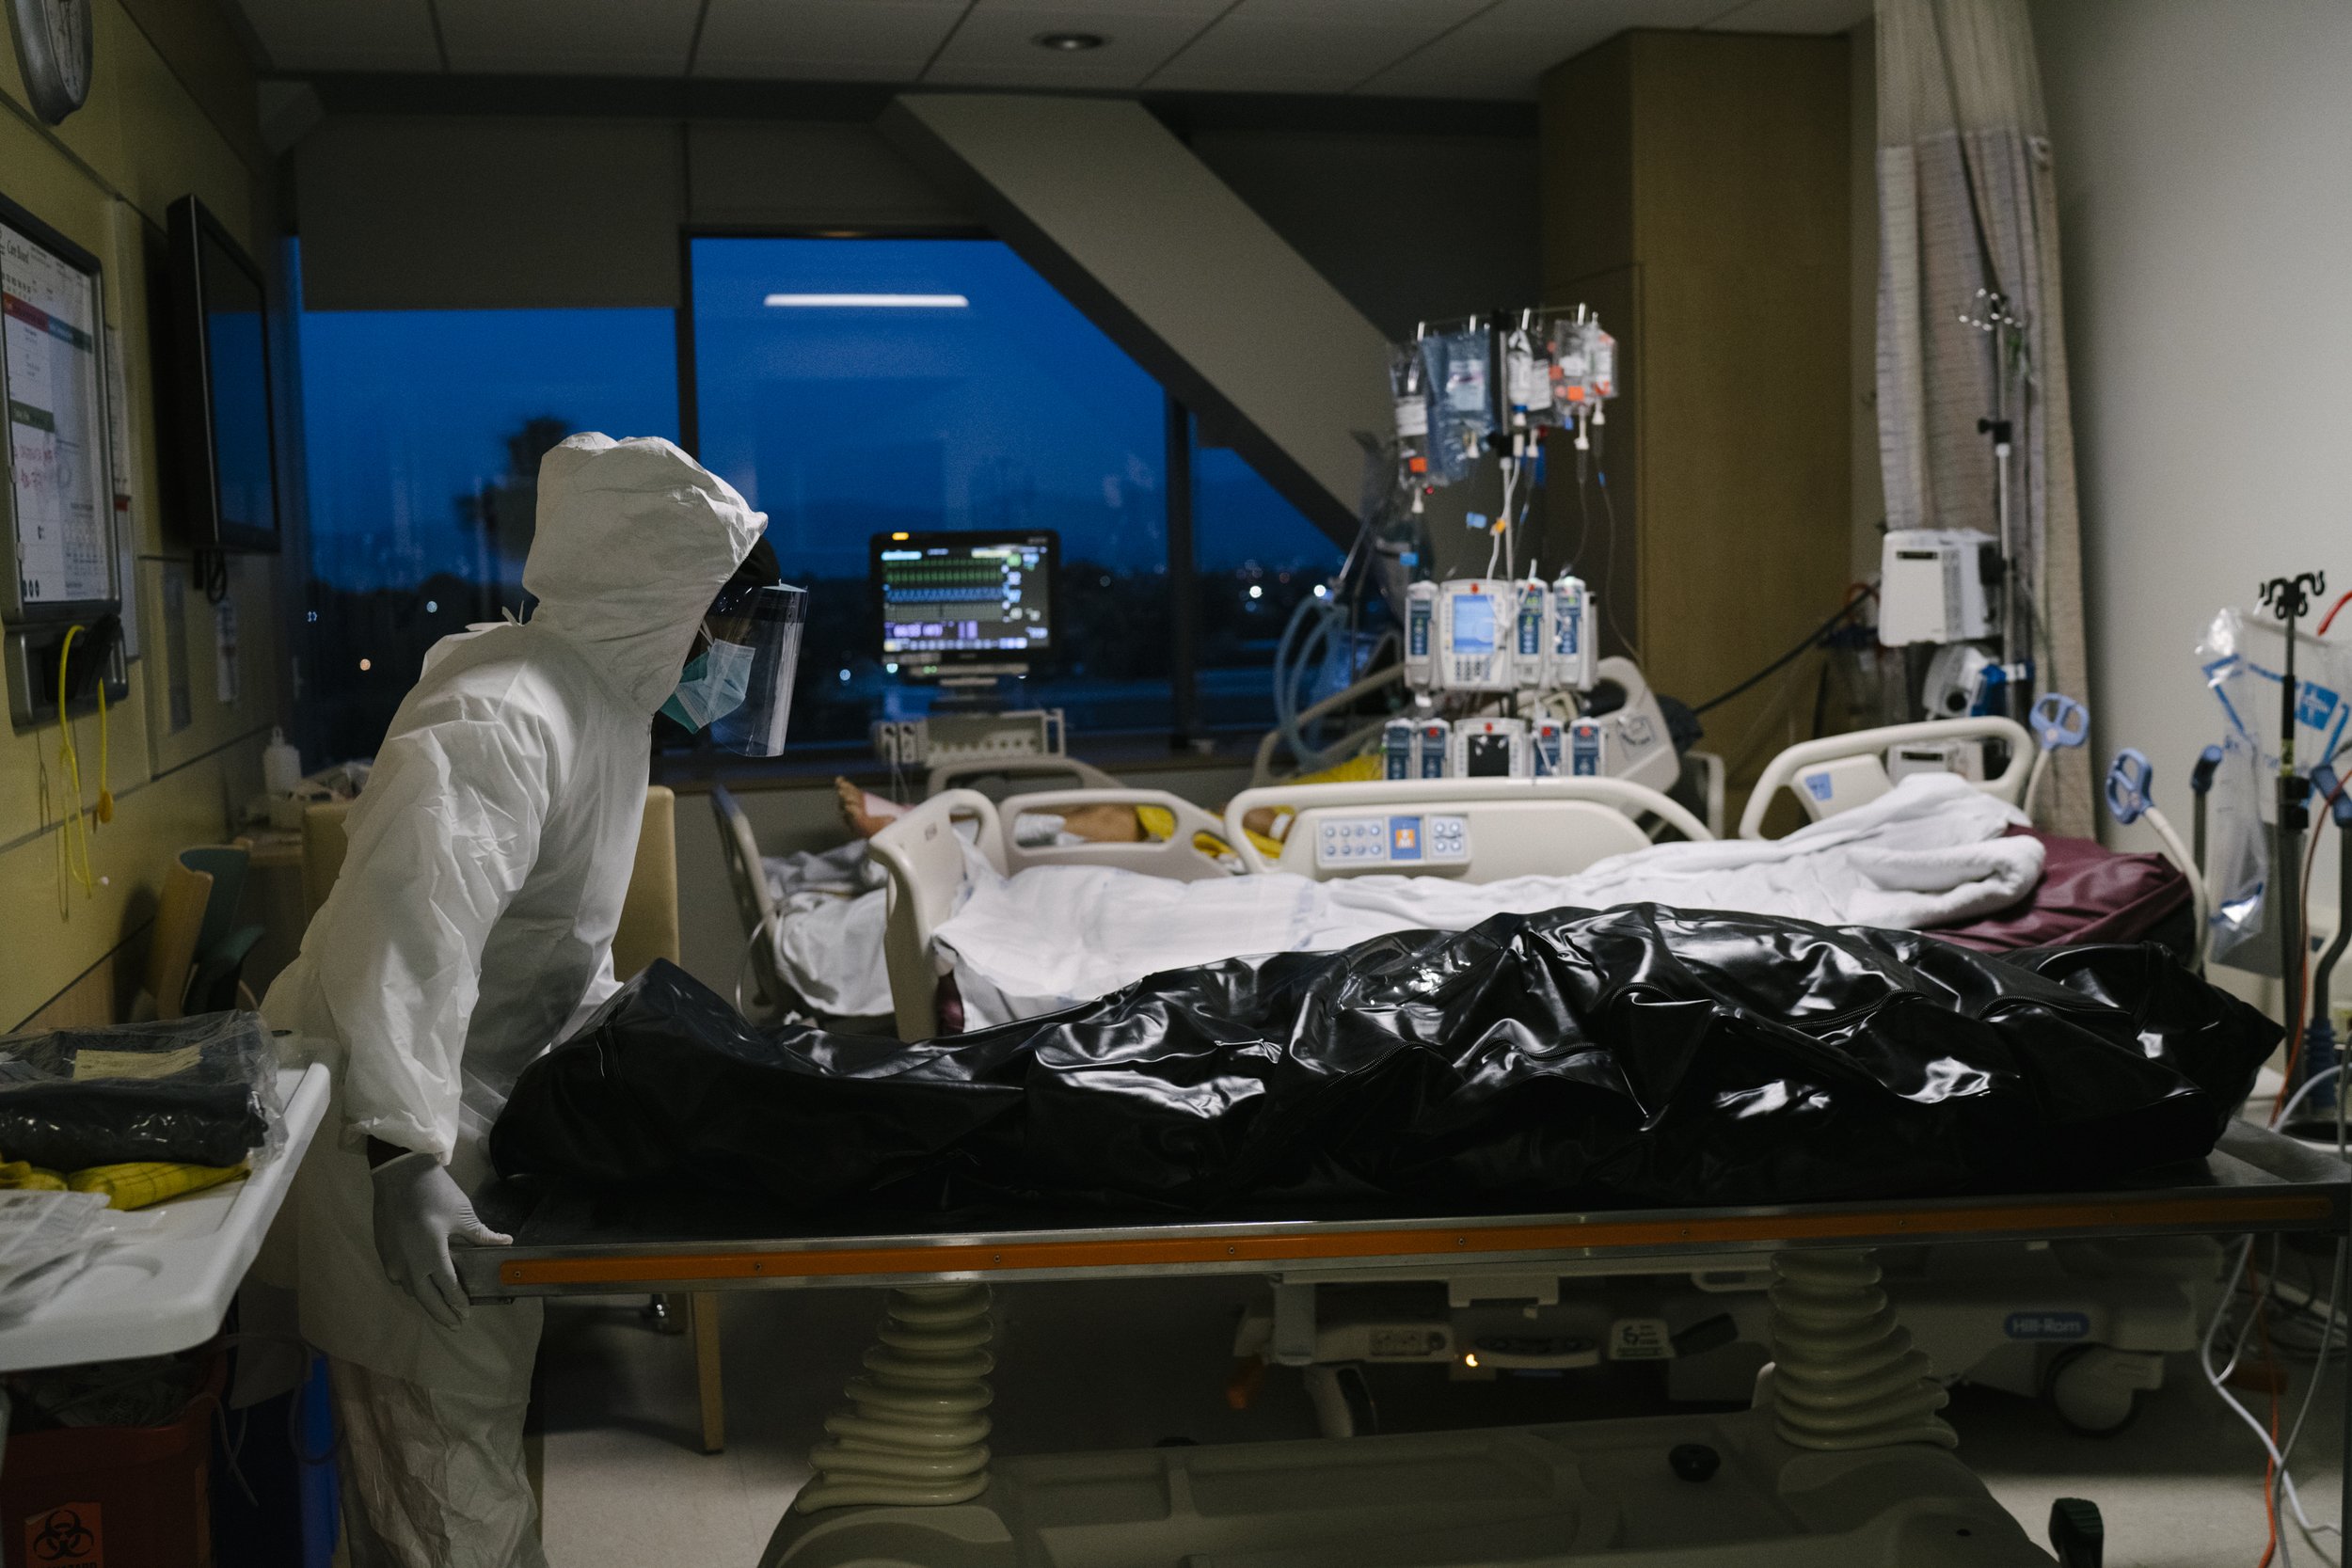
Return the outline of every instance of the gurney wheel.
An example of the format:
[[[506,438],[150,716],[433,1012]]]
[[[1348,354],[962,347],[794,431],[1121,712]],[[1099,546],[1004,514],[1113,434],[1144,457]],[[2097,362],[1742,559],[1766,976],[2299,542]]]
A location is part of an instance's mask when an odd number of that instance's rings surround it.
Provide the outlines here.
[[[2042,1401],[2068,1429],[2087,1436],[2106,1437],[2118,1434],[2134,1422],[2139,1408],[2138,1391],[2097,1374],[2096,1345],[2075,1345],[2051,1359],[2042,1380]]]

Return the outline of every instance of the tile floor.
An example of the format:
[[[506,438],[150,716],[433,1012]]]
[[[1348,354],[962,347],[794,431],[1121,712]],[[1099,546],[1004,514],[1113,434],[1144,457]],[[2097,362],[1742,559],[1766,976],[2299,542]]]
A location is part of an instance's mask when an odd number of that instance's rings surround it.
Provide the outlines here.
[[[711,1457],[693,1451],[696,1414],[689,1341],[653,1332],[631,1301],[560,1304],[550,1312],[544,1363],[546,1543],[553,1568],[637,1568],[655,1561],[751,1566],[806,1474],[803,1457],[866,1342],[879,1305],[871,1291],[739,1292],[723,1299],[728,1449]],[[1030,1286],[1000,1292],[995,1447],[1007,1452],[1146,1446],[1168,1436],[1219,1443],[1313,1435],[1312,1418],[1295,1378],[1277,1371],[1248,1413],[1232,1412],[1223,1399],[1232,1318],[1254,1286],[1214,1279]],[[2107,1568],[2252,1568],[2264,1547],[2260,1447],[2207,1390],[2189,1357],[2174,1357],[2165,1389],[2146,1398],[2137,1422],[2111,1439],[2077,1437],[2034,1403],[1985,1390],[1961,1389],[1948,1414],[1963,1434],[1962,1453],[2038,1540],[2055,1497],[2086,1496],[2101,1505],[2108,1531]],[[1593,1413],[1594,1390],[1579,1388],[1582,1411],[1562,1405],[1564,1385],[1447,1386],[1441,1380],[1394,1387],[1383,1414],[1390,1427],[1565,1418]],[[2336,1521],[2342,1404],[2332,1368],[2296,1457],[2314,1520]],[[2324,1560],[2296,1538],[2294,1561],[2306,1564]]]

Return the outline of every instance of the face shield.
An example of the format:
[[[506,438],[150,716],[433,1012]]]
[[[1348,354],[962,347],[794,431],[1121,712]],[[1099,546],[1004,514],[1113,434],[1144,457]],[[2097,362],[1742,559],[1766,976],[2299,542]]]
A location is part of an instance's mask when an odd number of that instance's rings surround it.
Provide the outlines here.
[[[754,586],[731,584],[717,597],[706,617],[677,687],[660,711],[690,731],[706,733],[717,746],[749,756],[772,757],[783,752],[807,602],[805,589],[783,584]]]

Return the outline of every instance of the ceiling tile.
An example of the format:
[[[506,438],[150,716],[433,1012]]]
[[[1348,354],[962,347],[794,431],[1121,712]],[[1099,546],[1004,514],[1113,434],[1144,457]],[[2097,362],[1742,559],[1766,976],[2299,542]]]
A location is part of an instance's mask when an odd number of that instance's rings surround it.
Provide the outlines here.
[[[331,6],[313,0],[239,0],[274,67],[285,71],[435,71],[443,67],[426,0],[345,0]]]
[[[1015,5],[982,2],[963,22],[923,80],[927,83],[1003,87],[1135,87],[1193,38],[1224,8],[1224,0],[1208,0],[1186,8],[1174,4]],[[1107,40],[1099,49],[1064,53],[1042,49],[1034,41],[1039,35],[1057,32],[1091,32]]]
[[[684,74],[700,0],[436,0],[451,70],[457,72],[677,76]]]
[[[1152,87],[1181,90],[1342,91],[1391,66],[1486,8],[1491,0],[1243,0],[1150,78]]]
[[[1818,35],[1846,32],[1873,17],[1873,0],[1748,0],[1707,24],[1709,29],[1754,32],[1776,32]]]
[[[914,82],[967,9],[967,0],[710,0],[692,72],[701,77]]]
[[[1363,84],[1360,91],[1378,95],[1533,99],[1545,71],[1631,27],[1688,28],[1702,25],[1724,14],[1738,0],[1502,0]]]

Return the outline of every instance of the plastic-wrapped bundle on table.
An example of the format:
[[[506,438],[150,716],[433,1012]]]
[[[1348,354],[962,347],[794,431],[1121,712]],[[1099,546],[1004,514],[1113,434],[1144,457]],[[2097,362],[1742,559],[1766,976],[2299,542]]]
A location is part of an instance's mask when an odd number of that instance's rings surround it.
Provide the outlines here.
[[[224,1167],[270,1157],[283,1140],[273,1039],[259,1013],[223,1012],[176,1020],[0,1036],[0,1159],[64,1172],[142,1161]]]
[[[1646,906],[1498,916],[1467,932],[1396,933],[1338,952],[1244,958],[1164,974],[1055,1015],[920,1044],[794,1028],[763,1034],[675,968],[657,963],[523,1076],[491,1139],[498,1169],[614,1187],[681,1181],[766,1196],[801,1212],[1017,1203],[1069,1210],[1238,1212],[1256,1207],[1450,1211],[1779,1203],[2075,1186],[2206,1153],[2280,1034],[2276,1025],[2150,946],[2092,946],[1986,957],[1919,935]]]

